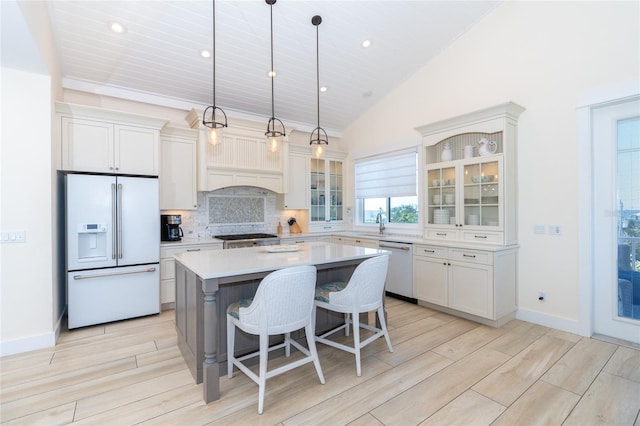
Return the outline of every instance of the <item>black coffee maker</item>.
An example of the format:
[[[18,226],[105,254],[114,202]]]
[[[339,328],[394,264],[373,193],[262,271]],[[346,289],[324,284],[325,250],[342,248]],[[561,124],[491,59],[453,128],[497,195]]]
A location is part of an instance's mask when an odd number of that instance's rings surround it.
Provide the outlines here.
[[[161,215],[161,241],[180,241],[183,236],[183,232],[180,226],[181,222],[181,215]]]

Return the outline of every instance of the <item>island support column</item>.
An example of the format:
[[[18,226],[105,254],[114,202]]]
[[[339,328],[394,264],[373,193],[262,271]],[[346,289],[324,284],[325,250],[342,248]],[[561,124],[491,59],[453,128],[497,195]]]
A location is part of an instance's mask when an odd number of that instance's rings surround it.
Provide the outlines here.
[[[218,315],[217,308],[218,280],[212,279],[208,280],[202,280],[202,290],[204,294],[204,351],[203,374],[203,396],[205,403],[209,403],[220,398],[219,375],[219,366],[217,358],[218,346]]]

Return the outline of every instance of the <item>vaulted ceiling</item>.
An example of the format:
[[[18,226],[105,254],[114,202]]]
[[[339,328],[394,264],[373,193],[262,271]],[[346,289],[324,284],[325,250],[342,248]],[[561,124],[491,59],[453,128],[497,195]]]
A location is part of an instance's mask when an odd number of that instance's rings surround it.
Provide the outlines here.
[[[316,31],[310,20],[315,14],[322,17],[319,33],[320,85],[328,88],[320,97],[320,124],[331,133],[337,133],[410,76],[498,5],[497,1],[382,1],[278,0],[273,7],[275,90],[275,116],[287,124],[315,128],[317,117],[316,50]],[[151,1],[52,1],[47,4],[62,71],[64,87],[187,109],[212,104],[213,60],[201,57],[201,49],[212,49],[212,1]],[[219,0],[215,3],[216,17],[216,103],[230,114],[271,117],[270,46],[269,6],[262,0]],[[125,33],[114,33],[108,28],[113,21],[124,25]],[[371,40],[371,47],[362,48],[363,40]]]

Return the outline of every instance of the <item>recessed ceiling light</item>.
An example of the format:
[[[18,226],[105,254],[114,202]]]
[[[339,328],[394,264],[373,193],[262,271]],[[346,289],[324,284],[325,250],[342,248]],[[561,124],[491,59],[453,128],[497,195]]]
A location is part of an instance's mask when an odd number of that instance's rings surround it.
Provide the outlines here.
[[[201,57],[205,58],[209,58],[211,57],[211,53],[210,51],[206,49],[202,49],[200,52]]]
[[[126,27],[123,25],[117,22],[110,22],[109,25],[110,30],[115,33],[125,33],[126,31]]]
[[[326,86],[322,86],[321,88],[320,86],[320,92],[326,92],[328,90]]]
[[[275,70],[270,70],[268,73],[268,77],[275,77],[276,75],[276,74]]]
[[[371,41],[369,40],[364,40],[361,45],[362,45],[363,48],[367,48],[371,46]]]

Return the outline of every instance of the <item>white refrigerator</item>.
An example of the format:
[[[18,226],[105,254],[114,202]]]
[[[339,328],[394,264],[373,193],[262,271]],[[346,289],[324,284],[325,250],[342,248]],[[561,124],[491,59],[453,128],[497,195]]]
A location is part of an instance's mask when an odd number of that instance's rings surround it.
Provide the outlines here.
[[[159,190],[157,178],[80,174],[67,174],[65,178],[66,184],[66,243],[68,322],[69,329],[158,313],[160,312],[159,277],[159,243],[160,239]]]

